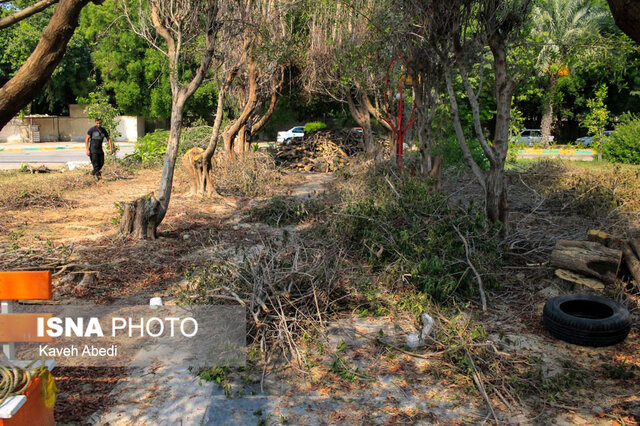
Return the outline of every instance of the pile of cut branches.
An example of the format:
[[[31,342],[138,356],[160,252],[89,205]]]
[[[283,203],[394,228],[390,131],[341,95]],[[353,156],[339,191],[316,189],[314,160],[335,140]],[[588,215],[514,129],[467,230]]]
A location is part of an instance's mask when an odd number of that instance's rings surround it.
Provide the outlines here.
[[[359,132],[342,130],[312,132],[299,141],[293,141],[291,145],[283,145],[276,155],[277,162],[297,169],[306,171],[331,172],[349,164],[350,157],[360,151],[362,146],[362,137]]]
[[[304,366],[304,354],[297,348],[301,338],[324,327],[326,316],[337,297],[337,293],[347,271],[343,253],[334,247],[311,247],[303,245],[300,241],[294,240],[281,245],[275,242],[266,242],[249,250],[239,262],[229,261],[213,262],[195,271],[190,299],[194,301],[216,303],[239,303],[247,308],[249,323],[249,332],[269,359],[275,351],[282,353],[289,360]]]

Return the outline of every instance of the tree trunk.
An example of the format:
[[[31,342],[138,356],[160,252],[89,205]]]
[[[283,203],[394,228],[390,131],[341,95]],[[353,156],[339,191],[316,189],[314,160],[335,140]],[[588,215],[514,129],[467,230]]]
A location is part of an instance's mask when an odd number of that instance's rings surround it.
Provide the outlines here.
[[[182,128],[183,111],[186,100],[183,95],[179,95],[177,100],[173,102],[170,126],[170,134],[164,160],[158,196],[157,226],[161,223],[167,212],[171,196],[173,179]]]
[[[640,3],[636,0],[608,0],[608,2],[616,24],[621,30],[637,43],[640,43]]]
[[[236,151],[243,148],[236,145],[236,141],[239,131],[243,128],[254,109],[257,103],[258,75],[257,65],[250,59],[248,61],[248,71],[247,75],[248,81],[248,93],[246,97],[246,102],[240,115],[232,124],[227,127],[223,133],[223,138],[224,148],[229,159],[235,158]]]
[[[78,18],[83,7],[88,4],[89,0],[61,0],[44,30],[36,47],[29,57],[16,73],[0,90],[0,129],[4,127],[18,112],[29,104],[41,91],[44,86],[49,80],[56,67],[62,59],[66,51],[67,45],[73,34],[78,24]],[[93,1],[98,4],[102,1]]]
[[[550,141],[551,132],[553,125],[553,116],[554,112],[553,103],[557,81],[557,77],[554,75],[550,75],[549,86],[548,92],[545,97],[544,106],[544,111],[541,122],[541,142],[545,147],[549,147]]]
[[[511,116],[511,104],[516,82],[508,76],[505,43],[501,34],[497,31],[489,38],[489,43],[494,59],[495,93],[496,99],[496,118],[493,143],[490,148],[494,158],[489,157],[490,163],[490,168],[487,178],[487,199],[486,204],[488,220],[492,222],[500,222],[504,225],[503,234],[508,231],[508,212],[507,189],[504,167],[508,151],[509,135]]]
[[[183,156],[183,163],[189,172],[191,180],[191,194],[195,196],[208,197],[218,195],[213,184],[212,165],[212,159],[217,148],[219,136],[224,114],[224,99],[229,88],[238,71],[236,67],[228,73],[224,83],[219,89],[217,103],[215,119],[208,145],[204,152],[199,152],[190,150],[192,156],[187,156],[189,152]]]
[[[485,188],[485,208],[487,220],[492,223],[500,222],[507,225],[508,221],[508,209],[507,186],[504,171],[504,164],[499,164],[491,163],[489,171],[487,174]]]
[[[587,275],[595,277],[606,283],[614,283],[616,279],[618,271],[622,258],[622,251],[608,248],[597,242],[583,241],[576,241],[558,240],[551,255],[550,262],[551,266],[583,273]]]
[[[365,153],[369,156],[377,161],[381,161],[381,151],[379,148],[372,131],[370,114],[361,96],[360,91],[356,90],[356,96],[360,97],[360,99],[356,99],[352,93],[347,93],[347,101],[351,115],[358,124],[363,130],[363,141]]]
[[[433,93],[427,91],[432,90],[428,86],[425,91],[424,85],[417,76],[414,76],[413,81],[414,94],[416,101],[417,124],[418,146],[420,154],[420,173],[424,176],[428,176],[433,166],[431,152],[431,137],[432,131],[431,127],[435,114],[435,97]]]
[[[458,109],[458,104],[452,80],[451,71],[448,67],[445,67],[444,72],[445,80],[450,103],[450,112],[455,132],[464,157],[468,165],[472,171],[477,181],[486,192],[486,178],[484,173],[472,157],[471,152],[467,144],[460,120]]]

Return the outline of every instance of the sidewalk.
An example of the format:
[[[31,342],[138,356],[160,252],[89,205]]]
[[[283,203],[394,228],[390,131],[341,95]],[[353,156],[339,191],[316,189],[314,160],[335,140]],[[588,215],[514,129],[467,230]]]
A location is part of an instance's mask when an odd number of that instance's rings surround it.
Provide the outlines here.
[[[0,152],[10,152],[33,151],[46,151],[70,149],[77,149],[82,150],[86,148],[84,142],[43,142],[41,143],[0,143]],[[127,142],[113,142],[121,148],[134,146],[133,142],[125,141]]]

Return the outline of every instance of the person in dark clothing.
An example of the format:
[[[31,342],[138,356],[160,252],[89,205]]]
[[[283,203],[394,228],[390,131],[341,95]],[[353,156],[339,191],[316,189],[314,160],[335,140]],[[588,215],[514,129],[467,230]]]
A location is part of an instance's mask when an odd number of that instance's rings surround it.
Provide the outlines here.
[[[88,130],[85,140],[86,153],[90,158],[93,168],[91,174],[100,180],[101,174],[101,170],[104,164],[104,152],[102,147],[104,139],[108,140],[110,153],[113,154],[113,149],[112,142],[108,133],[101,125],[102,124],[100,119],[95,119],[95,125]]]

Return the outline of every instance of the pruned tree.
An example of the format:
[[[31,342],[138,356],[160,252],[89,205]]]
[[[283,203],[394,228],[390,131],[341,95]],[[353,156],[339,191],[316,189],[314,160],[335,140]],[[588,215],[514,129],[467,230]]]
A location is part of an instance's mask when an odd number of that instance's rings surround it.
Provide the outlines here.
[[[167,212],[171,196],[174,172],[182,129],[184,108],[187,101],[202,83],[210,67],[215,47],[216,35],[220,27],[219,14],[220,0],[140,0],[136,11],[128,11],[126,2],[123,2],[125,13],[134,31],[151,45],[167,57],[168,63],[172,98],[170,130],[162,171],[157,198],[153,195],[141,198],[131,203],[123,203],[123,215],[121,223],[121,232],[142,239],[155,239],[158,225],[162,222]]]
[[[252,120],[250,135],[257,133],[272,115],[277,103],[284,80],[284,71],[289,59],[287,47],[292,36],[291,30],[287,27],[285,18],[290,8],[291,2],[287,1],[276,2],[263,0],[240,0],[225,11],[226,17],[221,32],[219,48],[216,54],[217,73],[219,81],[218,102],[215,121],[207,149],[183,160],[190,174],[192,193],[199,196],[211,196],[216,194],[212,169],[212,160],[217,148],[219,139],[223,141],[224,149],[228,159],[232,159],[237,152],[247,151],[248,145],[245,140],[247,123]],[[221,127],[224,111],[223,105],[226,97],[232,94],[240,112],[223,130]]]
[[[383,152],[373,133],[372,120],[376,120],[383,128],[390,132],[392,127],[383,119],[382,95],[385,89],[385,78],[388,67],[393,59],[395,40],[390,36],[391,28],[395,27],[398,16],[392,13],[391,1],[383,0],[358,0],[347,2],[309,2],[307,16],[308,36],[302,74],[303,85],[308,93],[327,95],[339,102],[346,103],[353,118],[363,130],[364,150],[370,156],[381,161]]]
[[[78,19],[82,8],[88,4],[90,0],[60,0],[39,41],[32,53],[11,79],[0,88],[0,129],[6,125],[17,113],[28,105],[40,92],[48,81],[65,54],[67,46],[78,24]],[[41,2],[36,3],[31,6],[0,19],[0,29],[5,28],[47,8],[53,3]],[[92,0],[96,4],[102,4],[103,0]]]

